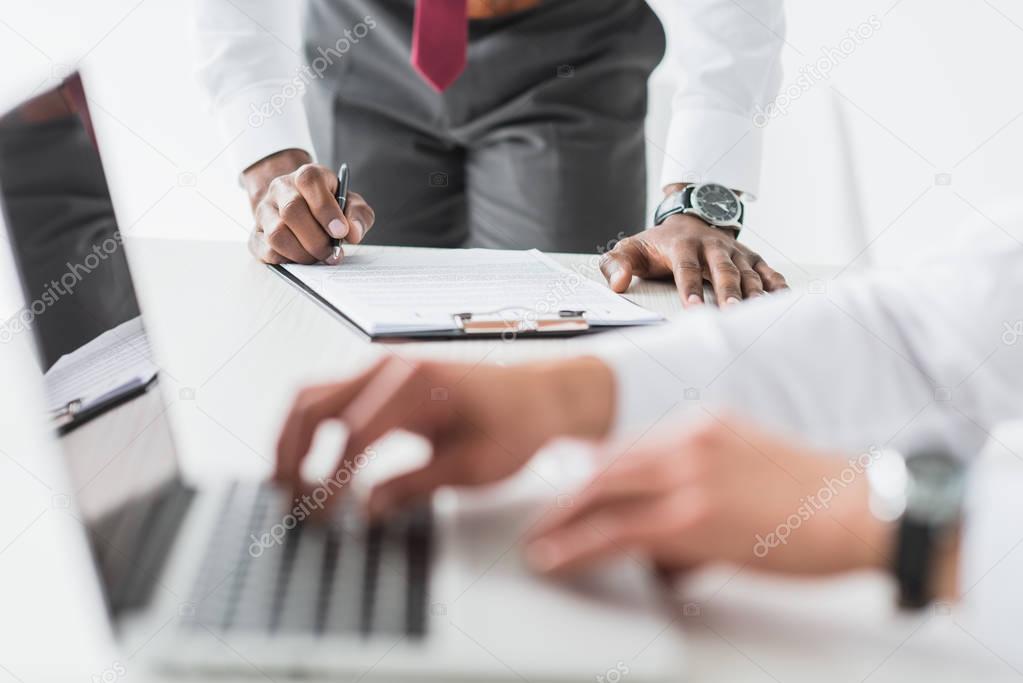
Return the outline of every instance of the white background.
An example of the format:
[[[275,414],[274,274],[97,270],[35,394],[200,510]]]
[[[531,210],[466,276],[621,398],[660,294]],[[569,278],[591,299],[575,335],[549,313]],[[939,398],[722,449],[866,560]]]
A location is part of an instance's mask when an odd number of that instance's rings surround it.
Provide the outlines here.
[[[817,60],[825,47],[837,47],[845,34],[875,15],[881,27],[768,127],[762,199],[754,208],[747,238],[782,266],[786,260],[837,264],[897,261],[919,250],[968,216],[991,215],[995,204],[1017,193],[1020,183],[1016,152],[1023,148],[1023,93],[1017,70],[1023,62],[1023,6],[1011,0],[864,0],[860,2],[790,1],[785,84],[793,83],[801,67]],[[249,227],[247,208],[206,112],[193,76],[190,49],[190,3],[173,0],[105,0],[89,3],[65,0],[5,3],[0,12],[0,102],[7,105],[81,62],[92,73],[91,92],[107,168],[120,207],[122,228],[133,235],[243,240]],[[670,75],[663,68],[653,80],[649,137],[651,176],[656,178],[671,90]],[[655,0],[655,7],[669,18],[674,0]],[[852,144],[843,146],[838,132],[844,122]],[[937,174],[951,174],[951,185],[935,185]],[[755,15],[757,3],[743,0]]]

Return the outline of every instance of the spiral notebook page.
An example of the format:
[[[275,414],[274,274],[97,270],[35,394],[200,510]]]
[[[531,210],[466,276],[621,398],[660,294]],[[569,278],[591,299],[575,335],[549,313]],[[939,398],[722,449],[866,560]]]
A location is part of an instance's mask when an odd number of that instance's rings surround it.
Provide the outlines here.
[[[447,331],[455,328],[455,316],[466,313],[517,316],[556,316],[562,311],[582,312],[590,326],[642,325],[662,321],[662,316],[642,308],[577,272],[563,266],[538,251],[507,251],[476,249],[450,250],[374,248],[357,249],[338,266],[283,266],[288,272],[369,334],[373,335]]]

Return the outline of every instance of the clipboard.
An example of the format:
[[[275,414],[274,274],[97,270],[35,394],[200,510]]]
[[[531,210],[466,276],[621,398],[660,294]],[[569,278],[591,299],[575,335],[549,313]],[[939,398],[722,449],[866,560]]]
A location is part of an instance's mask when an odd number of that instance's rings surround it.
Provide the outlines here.
[[[87,403],[81,399],[75,399],[50,413],[52,424],[58,435],[62,436],[72,431],[111,410],[145,393],[156,383],[158,375],[154,375],[150,380],[145,382],[138,378],[134,379],[127,383],[91,400]]]
[[[268,268],[307,295],[322,308],[349,327],[374,341],[480,339],[561,338],[592,334],[608,327],[604,326],[596,327],[590,324],[582,310],[560,310],[553,314],[539,314],[526,308],[512,307],[497,310],[476,312],[456,311],[451,313],[452,327],[448,330],[432,330],[417,332],[371,333],[364,329],[319,293],[281,265],[268,264]]]

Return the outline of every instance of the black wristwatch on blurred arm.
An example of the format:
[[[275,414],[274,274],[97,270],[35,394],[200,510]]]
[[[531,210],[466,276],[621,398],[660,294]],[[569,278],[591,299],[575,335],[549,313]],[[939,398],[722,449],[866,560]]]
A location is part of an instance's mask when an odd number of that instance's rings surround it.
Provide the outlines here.
[[[943,545],[954,540],[960,529],[965,491],[966,469],[964,462],[947,452],[935,449],[918,451],[904,459],[895,451],[882,451],[882,457],[870,465],[867,471],[870,488],[870,505],[872,513],[879,519],[897,523],[892,570],[898,586],[900,607],[919,610],[935,598],[934,582],[936,565]]]
[[[742,227],[745,215],[745,206],[740,196],[727,187],[713,183],[688,185],[684,189],[672,193],[663,200],[655,212],[654,224],[659,225],[672,215],[681,214],[694,215],[714,227],[735,231],[737,236]]]

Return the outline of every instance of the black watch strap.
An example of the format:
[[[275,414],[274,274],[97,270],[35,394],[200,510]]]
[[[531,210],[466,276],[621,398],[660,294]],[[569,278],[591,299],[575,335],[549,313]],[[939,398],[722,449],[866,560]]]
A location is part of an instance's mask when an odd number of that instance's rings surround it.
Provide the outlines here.
[[[654,225],[659,225],[665,221],[668,217],[682,213],[691,206],[691,196],[693,185],[688,185],[681,190],[668,196],[658,207],[655,213],[654,220]],[[675,197],[677,195],[680,199],[674,206],[668,207],[664,206],[668,199]]]
[[[906,514],[899,523],[893,571],[899,588],[899,606],[909,609],[919,609],[927,605],[933,598],[931,576],[932,560],[934,556],[935,530],[927,524],[913,519]]]

